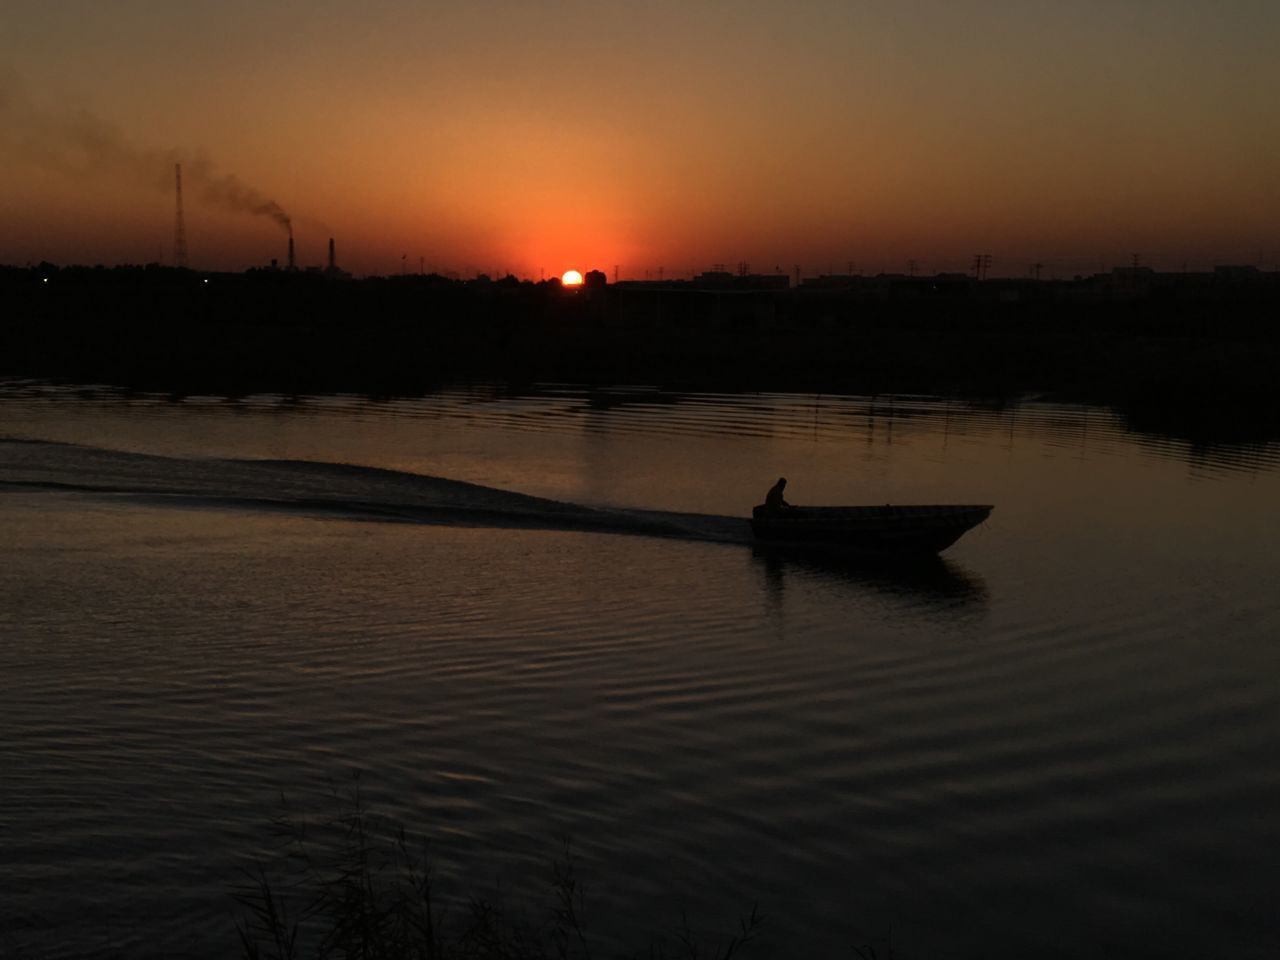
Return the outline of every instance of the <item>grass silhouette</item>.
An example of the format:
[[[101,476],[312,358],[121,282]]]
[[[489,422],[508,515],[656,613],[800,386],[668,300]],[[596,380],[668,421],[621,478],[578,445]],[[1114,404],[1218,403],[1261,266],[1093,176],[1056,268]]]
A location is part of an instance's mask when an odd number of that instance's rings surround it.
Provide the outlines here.
[[[538,911],[509,909],[504,903],[480,896],[469,897],[463,907],[447,906],[437,894],[429,845],[394,822],[367,809],[357,782],[340,802],[337,814],[317,823],[294,816],[277,816],[270,823],[277,845],[273,861],[255,865],[231,894],[238,908],[237,934],[244,960],[328,960],[587,960],[600,956],[588,932],[585,889],[579,879],[568,843],[550,870],[547,903]],[[757,939],[765,920],[754,906],[732,933],[707,942],[696,933],[684,915],[672,934],[655,936],[632,956],[661,960],[734,960]]]

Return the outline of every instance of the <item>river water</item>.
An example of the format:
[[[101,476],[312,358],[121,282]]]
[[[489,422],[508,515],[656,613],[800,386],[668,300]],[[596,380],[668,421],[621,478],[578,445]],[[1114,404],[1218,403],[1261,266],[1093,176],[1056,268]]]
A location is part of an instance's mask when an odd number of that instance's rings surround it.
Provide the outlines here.
[[[1206,446],[1131,432],[1109,411],[1035,402],[993,409],[928,398],[687,394],[549,386],[517,394],[481,386],[396,402],[350,397],[174,398],[9,382],[0,402],[0,954],[216,957],[236,952],[233,890],[272,842],[268,823],[282,803],[323,816],[357,776],[369,807],[429,837],[444,895],[493,894],[536,904],[567,839],[587,894],[587,926],[598,956],[647,952],[651,937],[679,930],[683,911],[709,946],[757,904],[766,918],[756,956],[847,956],[866,944],[907,957],[1274,956],[1280,947],[1280,548],[1280,445]],[[904,571],[754,550],[740,520],[782,474],[795,503],[992,503],[994,514],[926,569]]]

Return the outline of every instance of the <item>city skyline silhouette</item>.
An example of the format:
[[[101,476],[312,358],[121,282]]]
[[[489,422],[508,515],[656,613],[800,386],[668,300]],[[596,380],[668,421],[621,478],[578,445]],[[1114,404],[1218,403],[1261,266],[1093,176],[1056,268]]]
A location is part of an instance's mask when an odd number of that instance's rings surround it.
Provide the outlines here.
[[[338,236],[347,268],[357,274],[395,274],[402,264],[461,274],[506,271],[528,279],[580,269],[679,275],[720,262],[806,274],[904,272],[963,272],[973,254],[992,253],[994,274],[1074,274],[1125,265],[1134,253],[1161,271],[1240,263],[1274,267],[1280,204],[1280,139],[1266,92],[1280,85],[1280,12],[1265,3],[1212,12],[1187,1],[1119,10],[1100,4],[951,7],[936,1],[882,11],[816,0],[788,7],[660,4],[640,12],[606,6],[535,9],[509,2],[425,11],[401,1],[358,12],[284,6],[265,11],[242,2],[156,12],[133,2],[106,9],[74,0],[55,9],[23,0],[13,5],[0,46],[0,171],[8,185],[0,263],[173,263],[173,164],[184,164],[190,262],[205,270],[241,270],[280,257],[282,217],[296,221],[299,262],[322,264],[327,237]]]

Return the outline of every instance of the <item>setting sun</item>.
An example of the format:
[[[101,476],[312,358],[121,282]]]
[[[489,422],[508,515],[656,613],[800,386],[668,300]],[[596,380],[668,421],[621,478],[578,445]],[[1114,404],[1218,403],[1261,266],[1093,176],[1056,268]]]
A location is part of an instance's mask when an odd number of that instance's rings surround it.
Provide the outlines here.
[[[563,286],[580,286],[583,282],[583,276],[579,271],[570,269],[562,275],[561,279]]]

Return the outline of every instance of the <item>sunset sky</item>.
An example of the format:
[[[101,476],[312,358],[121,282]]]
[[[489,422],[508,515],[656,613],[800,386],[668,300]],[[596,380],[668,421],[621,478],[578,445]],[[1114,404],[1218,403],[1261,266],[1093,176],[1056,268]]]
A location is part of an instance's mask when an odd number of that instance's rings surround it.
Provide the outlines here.
[[[571,267],[640,276],[663,267],[669,276],[747,260],[757,271],[905,270],[910,258],[923,270],[964,269],[973,253],[991,252],[994,273],[1023,275],[1036,260],[1065,275],[1126,261],[1134,251],[1155,267],[1280,260],[1280,6],[1275,0],[1103,0],[995,2],[818,0],[709,2],[349,2],[4,0],[0,25],[0,263],[172,261],[174,161],[184,161],[188,244],[193,267],[239,269],[285,256],[283,226],[246,208],[274,201],[293,219],[301,263],[320,263],[332,234],[342,265],[358,273],[427,269],[558,274]]]

